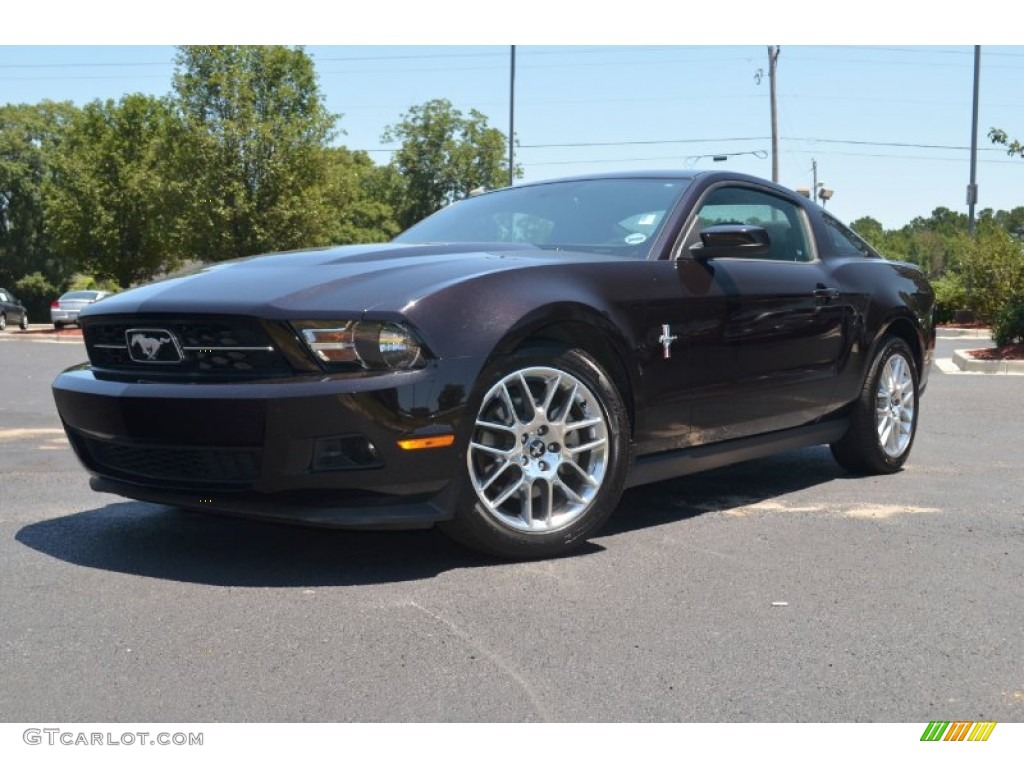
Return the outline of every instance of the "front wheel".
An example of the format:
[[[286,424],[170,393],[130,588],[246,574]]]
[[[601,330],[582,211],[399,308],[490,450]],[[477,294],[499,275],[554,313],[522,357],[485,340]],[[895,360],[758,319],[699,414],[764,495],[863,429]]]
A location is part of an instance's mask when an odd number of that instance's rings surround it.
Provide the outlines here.
[[[870,368],[851,415],[850,425],[845,435],[829,447],[838,463],[849,471],[868,474],[881,474],[894,472],[900,469],[906,461],[915,437],[918,417],[918,396],[919,378],[914,356],[906,342],[896,337],[886,337],[882,342]]]
[[[6,330],[7,325],[7,321],[6,314],[0,312],[0,331]]]
[[[489,367],[483,374],[472,411],[475,419],[466,449],[463,483],[454,519],[441,528],[460,543],[489,554],[509,558],[551,557],[571,551],[603,525],[619,501],[629,461],[629,420],[619,392],[599,364],[582,350],[521,350]]]
[[[27,331],[29,323],[27,313],[26,311],[22,316],[19,326],[22,331]]]

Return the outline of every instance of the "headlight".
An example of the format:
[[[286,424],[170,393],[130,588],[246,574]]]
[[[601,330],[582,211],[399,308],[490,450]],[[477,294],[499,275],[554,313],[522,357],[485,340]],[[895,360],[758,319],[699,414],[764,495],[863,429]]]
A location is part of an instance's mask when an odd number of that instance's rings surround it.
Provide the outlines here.
[[[390,369],[407,369],[415,367],[421,359],[421,348],[412,333],[405,327],[395,323],[386,323],[381,326],[377,335],[377,348],[384,364]]]
[[[346,320],[342,321],[307,321],[292,323],[308,348],[319,361],[329,367],[359,367],[376,370],[405,370],[420,367],[424,364],[423,352],[420,344],[412,332],[403,325],[393,322],[359,321]]]

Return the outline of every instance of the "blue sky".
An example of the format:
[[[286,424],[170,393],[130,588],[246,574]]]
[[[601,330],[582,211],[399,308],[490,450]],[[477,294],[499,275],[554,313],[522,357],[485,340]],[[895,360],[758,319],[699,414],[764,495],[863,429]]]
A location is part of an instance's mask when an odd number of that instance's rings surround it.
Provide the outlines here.
[[[576,45],[517,45],[515,130],[521,146],[516,154],[528,180],[629,168],[724,167],[767,177],[771,176],[768,68],[766,44],[669,45],[660,40],[606,44],[607,35],[589,34]],[[971,45],[921,45],[919,29],[912,44],[877,38],[874,43],[783,44],[778,62],[779,84],[780,182],[789,187],[811,187],[813,161],[817,160],[819,181],[835,191],[828,207],[845,220],[868,214],[893,228],[940,205],[966,213],[965,190],[969,176],[973,49]],[[504,132],[509,124],[509,45],[460,45],[457,33],[447,45],[413,45],[418,40],[447,38],[428,29],[400,31],[394,45],[306,45],[316,64],[328,108],[340,116],[338,144],[367,151],[381,164],[390,158],[380,133],[413,105],[443,96],[463,110],[478,109]],[[75,41],[94,42],[73,32],[55,35],[55,46],[0,46],[0,104],[70,99],[78,104],[140,92],[161,95],[171,92],[174,46],[72,45]],[[994,125],[1024,139],[1024,46],[982,45],[979,132],[979,209],[1024,206],[1024,160],[1009,158],[984,135]],[[304,42],[292,31],[259,25],[241,41],[233,28],[219,33],[214,25],[213,40],[193,40],[188,32],[175,33],[185,42]],[[111,39],[92,31],[100,43],[122,42],[122,33]],[[308,39],[316,42],[323,34],[311,24]],[[713,163],[710,155],[730,154],[726,162]]]

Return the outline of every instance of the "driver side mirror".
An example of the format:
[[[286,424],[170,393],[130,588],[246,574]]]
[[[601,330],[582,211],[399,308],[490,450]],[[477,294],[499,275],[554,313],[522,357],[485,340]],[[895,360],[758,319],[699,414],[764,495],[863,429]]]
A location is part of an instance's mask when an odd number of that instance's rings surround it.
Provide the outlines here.
[[[754,225],[736,224],[721,224],[707,227],[700,232],[701,242],[689,247],[689,257],[701,261],[725,257],[740,258],[756,256],[767,252],[770,245],[770,239],[767,231],[762,227]]]

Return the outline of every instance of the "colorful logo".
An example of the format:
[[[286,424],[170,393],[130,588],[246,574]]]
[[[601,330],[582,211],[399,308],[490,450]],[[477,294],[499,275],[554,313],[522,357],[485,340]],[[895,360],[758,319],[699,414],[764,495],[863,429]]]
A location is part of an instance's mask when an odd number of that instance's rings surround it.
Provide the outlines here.
[[[930,722],[921,737],[920,741],[987,741],[997,723],[993,721],[975,722],[957,721],[959,722]]]

